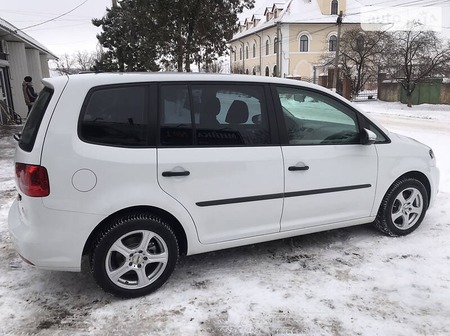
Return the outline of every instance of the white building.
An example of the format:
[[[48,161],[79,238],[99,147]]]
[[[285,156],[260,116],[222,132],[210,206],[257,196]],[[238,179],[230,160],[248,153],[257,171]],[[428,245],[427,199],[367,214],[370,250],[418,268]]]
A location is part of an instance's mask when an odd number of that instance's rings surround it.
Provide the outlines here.
[[[32,76],[35,90],[39,92],[42,87],[40,79],[51,76],[49,74],[48,60],[58,58],[37,41],[8,22],[0,18],[0,102],[1,106],[11,109],[24,118],[27,114],[28,110],[24,100],[22,89],[22,83],[25,76]]]

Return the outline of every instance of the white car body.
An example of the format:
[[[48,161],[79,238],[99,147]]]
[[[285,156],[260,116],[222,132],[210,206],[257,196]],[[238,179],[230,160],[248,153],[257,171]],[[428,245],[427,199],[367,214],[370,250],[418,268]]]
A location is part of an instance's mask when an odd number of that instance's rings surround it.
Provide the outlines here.
[[[428,203],[432,204],[438,189],[439,173],[430,148],[413,140],[387,131],[374,121],[370,121],[389,140],[384,143],[366,144],[289,145],[281,143],[262,146],[227,146],[185,147],[181,146],[134,148],[96,144],[81,140],[78,131],[80,114],[86,97],[92,88],[111,85],[176,83],[208,85],[212,83],[277,86],[310,90],[342,103],[365,120],[371,120],[359,108],[326,89],[299,81],[247,76],[186,74],[85,74],[44,80],[44,85],[52,89],[53,93],[41,122],[32,151],[16,148],[15,162],[46,167],[51,190],[47,197],[28,197],[19,190],[20,198],[12,205],[9,216],[9,228],[16,247],[21,256],[39,268],[55,270],[80,271],[82,254],[88,252],[87,244],[100,226],[112,216],[126,209],[143,208],[161,214],[177,223],[177,235],[184,236],[184,252],[188,255],[372,222],[376,219],[382,201],[391,185],[405,173],[420,178],[428,191]],[[190,171],[190,176],[163,177],[162,172],[171,171],[180,172]],[[289,171],[288,167],[301,167],[308,165],[308,171]]]

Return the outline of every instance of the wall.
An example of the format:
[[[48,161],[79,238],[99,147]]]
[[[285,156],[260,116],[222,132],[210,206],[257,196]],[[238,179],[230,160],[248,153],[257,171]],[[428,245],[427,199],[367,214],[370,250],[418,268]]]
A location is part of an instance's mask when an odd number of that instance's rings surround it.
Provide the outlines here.
[[[281,69],[280,73],[281,77],[300,77],[307,80],[314,78],[314,66],[321,66],[334,57],[334,52],[328,52],[328,40],[331,35],[337,35],[336,25],[327,24],[281,24],[281,53],[280,59]],[[272,76],[274,67],[277,63],[277,54],[274,53],[274,39],[276,36],[276,27],[271,27],[258,33],[261,37],[262,49],[259,36],[255,34],[249,35],[231,43],[231,50],[236,50],[236,61],[234,61],[234,52],[231,53],[231,69],[244,68],[243,74],[247,71],[251,74],[254,67],[258,68],[261,63],[261,71],[255,74],[264,76],[266,67],[269,67],[269,75]],[[299,38],[304,32],[309,38],[309,48],[308,52],[299,52],[300,45]],[[344,25],[342,33],[346,30],[359,25]],[[245,58],[245,47],[248,45],[249,51],[249,58]],[[266,40],[269,40],[269,54],[266,56]],[[239,60],[239,48],[243,49],[243,59]],[[256,54],[254,58],[252,52],[254,42],[256,45]],[[260,59],[260,50],[262,54]]]
[[[27,116],[28,109],[26,105],[24,100],[22,88],[22,84],[24,77],[28,75],[28,71],[27,58],[25,48],[25,44],[21,42],[13,42],[9,41],[8,44],[10,64],[11,86],[12,96],[14,103],[14,108],[16,113],[23,117]]]

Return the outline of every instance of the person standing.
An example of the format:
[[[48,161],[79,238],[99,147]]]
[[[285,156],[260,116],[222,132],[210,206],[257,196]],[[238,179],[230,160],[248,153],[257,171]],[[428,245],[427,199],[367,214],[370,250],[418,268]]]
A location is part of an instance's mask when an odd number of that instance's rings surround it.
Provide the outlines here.
[[[25,102],[28,108],[28,112],[27,117],[31,110],[32,106],[36,99],[38,95],[34,90],[32,83],[32,77],[28,76],[26,76],[22,85],[23,87],[23,91]]]

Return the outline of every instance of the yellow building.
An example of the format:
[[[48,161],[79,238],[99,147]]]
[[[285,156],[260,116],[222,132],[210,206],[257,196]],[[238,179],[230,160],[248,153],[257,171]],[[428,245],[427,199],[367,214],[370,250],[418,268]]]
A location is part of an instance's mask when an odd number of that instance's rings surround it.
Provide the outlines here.
[[[239,30],[229,42],[231,51],[230,56],[231,60],[230,64],[231,72],[267,76],[291,77],[316,82],[319,75],[330,65],[325,59],[333,59],[336,50],[338,29],[337,22],[338,14],[343,11],[342,32],[349,28],[360,27],[359,20],[360,4],[353,0],[280,0],[265,9],[264,13],[256,14],[240,23]]]

